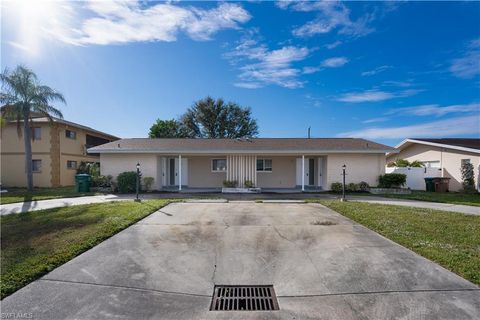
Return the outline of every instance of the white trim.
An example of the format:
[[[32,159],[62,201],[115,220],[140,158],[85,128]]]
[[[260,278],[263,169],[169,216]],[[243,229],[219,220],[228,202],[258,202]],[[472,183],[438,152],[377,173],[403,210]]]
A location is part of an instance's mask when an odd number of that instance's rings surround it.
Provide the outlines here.
[[[305,157],[306,156],[302,155],[302,180],[301,180],[302,182],[301,187],[302,191],[305,191]]]
[[[181,153],[189,155],[190,154],[208,155],[217,154],[237,154],[244,155],[248,154],[255,155],[272,155],[276,154],[295,155],[303,154],[314,155],[325,155],[335,153],[349,153],[362,154],[366,153],[381,154],[385,154],[398,153],[398,150],[218,150],[220,149],[212,150],[208,149],[199,151],[187,150],[163,150],[141,149],[128,149],[124,148],[120,149],[97,149],[93,148],[86,149],[88,153],[125,153],[156,154],[163,154],[168,155]]]
[[[182,158],[181,154],[179,154],[178,159],[178,164],[179,162],[178,169],[178,175],[179,173],[178,181],[179,179],[178,188],[180,192],[182,189]]]
[[[456,146],[451,145],[424,141],[422,140],[410,139],[406,139],[396,146],[395,145],[395,149],[401,149],[405,144],[410,143],[415,143],[432,146],[443,148],[445,148],[469,152],[480,154],[480,150],[471,148]],[[395,152],[388,152],[390,153],[387,153],[387,156],[393,153]],[[396,152],[397,154],[399,151]]]

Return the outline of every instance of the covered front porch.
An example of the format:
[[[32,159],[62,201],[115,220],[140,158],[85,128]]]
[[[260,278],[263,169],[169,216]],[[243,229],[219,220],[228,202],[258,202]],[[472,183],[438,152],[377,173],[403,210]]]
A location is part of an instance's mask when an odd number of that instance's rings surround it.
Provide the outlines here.
[[[222,188],[226,185],[242,188],[249,187],[261,188],[261,192],[272,193],[284,193],[317,192],[327,189],[326,173],[327,169],[327,155],[310,155],[306,154],[296,155],[273,155],[230,154],[210,156],[205,156],[185,154],[163,156],[157,156],[157,178],[159,190],[174,192],[205,193],[221,192]]]

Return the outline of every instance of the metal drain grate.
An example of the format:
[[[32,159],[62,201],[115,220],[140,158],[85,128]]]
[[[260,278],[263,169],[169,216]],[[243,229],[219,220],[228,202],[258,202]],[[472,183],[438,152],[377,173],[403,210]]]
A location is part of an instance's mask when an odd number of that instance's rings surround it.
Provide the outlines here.
[[[272,285],[251,286],[245,285],[236,286],[216,285],[214,291],[210,308],[210,311],[262,311],[279,310],[279,308],[274,289]]]

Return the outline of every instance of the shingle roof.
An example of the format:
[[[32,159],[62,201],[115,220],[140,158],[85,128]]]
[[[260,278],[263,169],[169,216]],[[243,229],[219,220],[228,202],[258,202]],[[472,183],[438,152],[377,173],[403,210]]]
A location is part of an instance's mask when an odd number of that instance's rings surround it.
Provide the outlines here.
[[[412,140],[415,140],[428,142],[448,145],[476,149],[480,150],[480,138],[442,138],[434,139],[416,138],[412,138]]]
[[[385,145],[362,139],[352,138],[265,138],[243,139],[178,139],[174,138],[168,139],[132,138],[134,139],[124,139],[109,143],[89,149],[89,152],[96,153],[209,153],[247,153],[251,152],[258,153],[291,153],[304,151],[313,153],[330,152],[380,153],[392,152],[396,149]]]

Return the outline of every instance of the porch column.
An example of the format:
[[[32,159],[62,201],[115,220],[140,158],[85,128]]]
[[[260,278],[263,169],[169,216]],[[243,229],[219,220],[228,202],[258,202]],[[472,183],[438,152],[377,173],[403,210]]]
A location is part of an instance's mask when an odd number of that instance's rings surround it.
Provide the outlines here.
[[[178,160],[179,164],[178,171],[179,176],[178,178],[179,182],[178,189],[180,192],[182,189],[182,157],[181,155],[177,156],[179,157],[179,162]]]
[[[305,189],[305,165],[304,160],[305,162],[305,157],[306,156],[302,155],[302,180],[301,178],[302,182],[302,191],[306,190]]]

